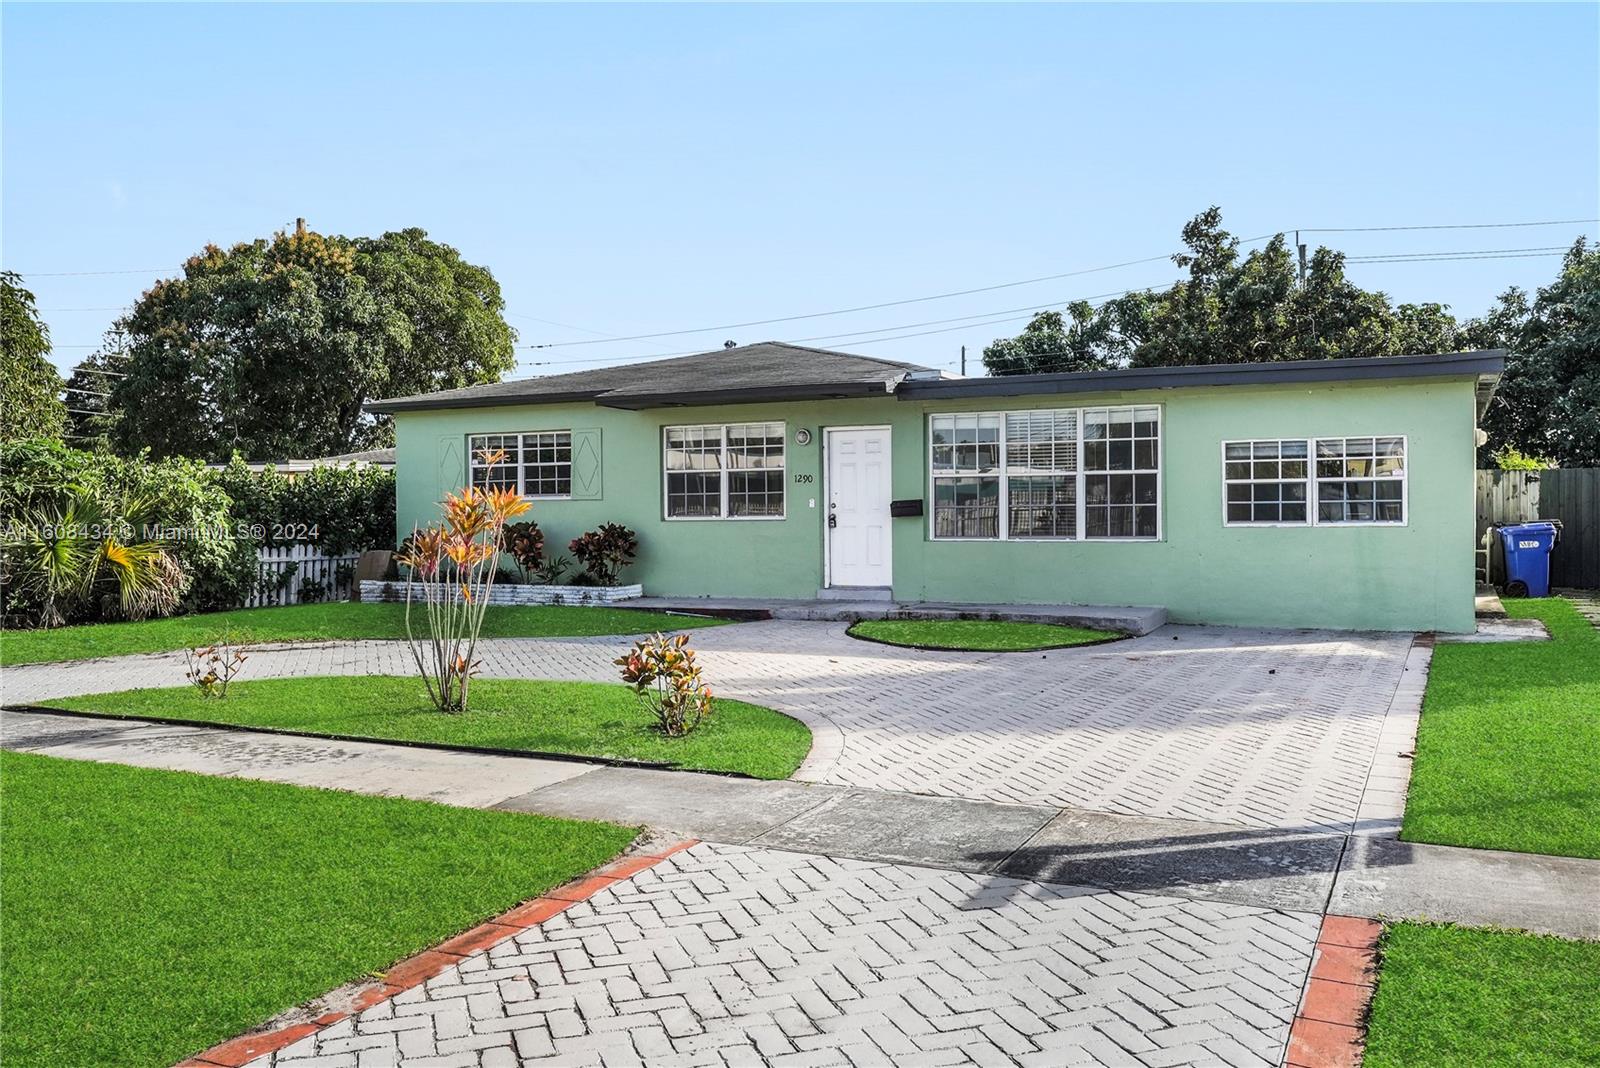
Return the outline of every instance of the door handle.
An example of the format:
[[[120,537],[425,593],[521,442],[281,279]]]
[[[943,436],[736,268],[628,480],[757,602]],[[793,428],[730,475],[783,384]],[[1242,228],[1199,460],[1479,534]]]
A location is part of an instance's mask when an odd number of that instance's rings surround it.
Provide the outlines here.
[[[828,529],[837,529],[837,514],[830,511],[828,518]]]

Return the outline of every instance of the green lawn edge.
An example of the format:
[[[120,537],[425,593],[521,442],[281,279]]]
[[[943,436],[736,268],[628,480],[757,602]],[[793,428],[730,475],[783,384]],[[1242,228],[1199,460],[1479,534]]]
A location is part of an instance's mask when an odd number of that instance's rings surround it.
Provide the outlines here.
[[[1388,925],[1379,943],[1380,967],[1370,1015],[1363,1065],[1367,1068],[1547,1068],[1600,1064],[1600,1041],[1594,1029],[1600,1009],[1600,943],[1575,941],[1524,932],[1408,922]]]
[[[776,710],[726,698],[715,698],[712,715],[687,737],[669,738],[660,734],[630,688],[619,683],[479,678],[472,681],[470,710],[463,714],[442,714],[431,705],[417,676],[314,676],[234,682],[225,699],[205,698],[192,686],[132,690],[41,701],[44,707],[131,717],[282,730],[319,736],[459,746],[522,754],[548,754],[666,764],[679,769],[744,775],[761,779],[786,779],[801,765],[811,746],[811,732],[803,723]]]
[[[0,1060],[10,1068],[87,1065],[153,1068],[174,1063],[345,983],[371,975],[599,865],[627,847],[637,829],[248,780],[6,752],[0,754],[6,804],[0,807],[0,937],[6,948],[0,991],[7,1012],[0,1034]]]
[[[1553,598],[1505,600],[1509,617],[1543,620],[1551,635],[1549,642],[1441,643],[1434,649],[1422,711],[1401,837],[1406,841],[1596,859],[1600,859],[1600,688],[1600,632],[1566,600]]]
[[[847,629],[848,635],[859,640],[898,647],[935,651],[1006,652],[1037,652],[1125,640],[1126,634],[1056,624],[993,620],[884,620],[860,620]]]
[[[168,652],[210,643],[221,632],[232,630],[252,644],[340,640],[394,640],[405,639],[404,604],[335,602],[320,604],[255,608],[134,622],[86,624],[45,630],[0,630],[0,666],[63,662],[113,656]],[[727,620],[611,606],[491,606],[486,610],[483,638],[637,635],[660,631],[671,632],[725,625]]]

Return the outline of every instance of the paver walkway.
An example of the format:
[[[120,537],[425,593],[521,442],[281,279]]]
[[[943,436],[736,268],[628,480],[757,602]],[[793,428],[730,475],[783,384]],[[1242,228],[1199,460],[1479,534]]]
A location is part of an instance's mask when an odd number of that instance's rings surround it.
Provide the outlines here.
[[[812,726],[816,745],[796,779],[829,784],[1266,827],[1349,828],[1359,816],[1389,714],[1407,676],[1409,636],[1171,626],[1116,644],[1037,654],[938,653],[895,648],[848,638],[842,623],[771,621],[697,631],[692,641],[717,692],[782,710]],[[22,704],[53,696],[183,683],[180,655],[7,668],[5,701]],[[625,638],[500,639],[480,645],[485,676],[615,681],[614,659]],[[401,642],[357,642],[316,646],[263,647],[253,655],[243,678],[339,674],[409,674],[414,668]],[[1424,660],[1411,664],[1418,695]]]
[[[523,1063],[741,1066],[1012,1064],[1029,1065],[1277,1065],[1308,969],[1319,920],[1313,915],[703,843],[351,1019],[251,1063],[249,1068],[374,1068],[378,1065],[485,1068]]]

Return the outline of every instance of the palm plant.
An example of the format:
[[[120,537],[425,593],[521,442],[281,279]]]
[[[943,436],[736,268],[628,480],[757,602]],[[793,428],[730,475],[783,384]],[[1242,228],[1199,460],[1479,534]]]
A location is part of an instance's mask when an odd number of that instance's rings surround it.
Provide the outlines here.
[[[172,611],[179,602],[187,579],[160,539],[144,537],[144,529],[154,511],[154,500],[143,497],[122,498],[112,506],[84,487],[70,487],[62,499],[28,511],[8,533],[3,543],[6,584],[39,605],[39,625],[49,628],[67,623],[69,615],[102,591],[114,590],[122,617],[135,620]]]

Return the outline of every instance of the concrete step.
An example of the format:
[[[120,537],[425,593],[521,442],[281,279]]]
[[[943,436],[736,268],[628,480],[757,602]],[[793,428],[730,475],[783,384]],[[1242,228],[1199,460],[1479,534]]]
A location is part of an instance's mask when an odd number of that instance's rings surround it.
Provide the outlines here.
[[[892,588],[888,587],[866,587],[835,586],[819,588],[817,592],[817,599],[825,601],[875,602],[891,602],[893,598]]]

